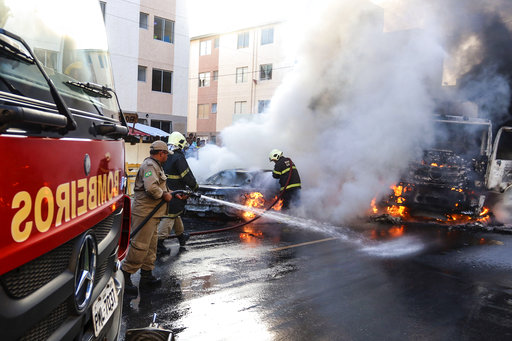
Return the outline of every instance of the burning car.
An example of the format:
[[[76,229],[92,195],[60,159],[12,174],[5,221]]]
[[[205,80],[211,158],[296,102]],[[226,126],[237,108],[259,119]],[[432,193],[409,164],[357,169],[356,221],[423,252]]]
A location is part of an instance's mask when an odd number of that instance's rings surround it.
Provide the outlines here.
[[[263,208],[271,205],[279,193],[279,185],[277,181],[272,178],[272,170],[227,169],[214,174],[201,183],[197,191],[203,195],[212,198],[246,206]],[[244,212],[236,208],[228,206],[218,202],[211,201],[202,197],[200,198],[190,197],[185,208],[186,213],[201,216],[219,216],[251,218],[252,212]]]
[[[411,163],[407,171],[403,174],[399,183],[392,187],[393,193],[382,202],[389,215],[410,216],[425,216],[442,215],[448,220],[454,220],[462,216],[468,219],[477,218],[488,211],[486,207],[494,204],[504,192],[512,190],[512,127],[500,127],[493,144],[491,121],[485,119],[443,115],[435,117],[435,141],[428,149],[424,150],[422,158]],[[378,211],[373,204],[375,213]]]

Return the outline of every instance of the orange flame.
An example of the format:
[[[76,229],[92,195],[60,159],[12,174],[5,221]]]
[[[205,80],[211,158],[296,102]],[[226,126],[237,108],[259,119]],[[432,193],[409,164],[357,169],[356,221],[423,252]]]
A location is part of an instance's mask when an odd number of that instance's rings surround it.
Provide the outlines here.
[[[376,206],[376,198],[374,197],[371,202],[371,208],[373,213],[376,214],[378,213],[378,208]]]
[[[264,236],[262,231],[250,226],[251,225],[247,225],[243,227],[243,232],[240,233],[239,236],[240,239],[243,243],[255,245],[260,244]]]
[[[265,201],[262,193],[258,192],[251,192],[253,193],[245,194],[245,198],[244,206],[258,208],[264,207]],[[250,211],[245,211],[242,215],[244,219],[248,220],[254,218],[256,214]]]
[[[280,200],[271,208],[276,211],[280,211],[282,208],[283,204],[283,200],[282,199],[278,199]],[[272,200],[273,203],[277,198],[277,196],[275,196]]]
[[[389,198],[391,202],[388,206],[381,209],[377,205],[375,196],[370,203],[371,209],[370,214],[376,214],[383,213],[393,217],[402,218],[400,219],[411,221],[430,220],[434,220],[440,223],[452,225],[463,224],[471,222],[476,222],[487,223],[491,221],[491,216],[489,208],[484,207],[478,217],[464,214],[448,213],[444,215],[446,219],[434,219],[426,217],[414,217],[410,215],[407,207],[406,200],[403,195],[409,190],[411,190],[411,187],[400,185],[391,186],[393,193]],[[463,190],[459,188],[453,187],[451,191],[463,192]],[[458,207],[460,206],[457,202],[454,207]]]

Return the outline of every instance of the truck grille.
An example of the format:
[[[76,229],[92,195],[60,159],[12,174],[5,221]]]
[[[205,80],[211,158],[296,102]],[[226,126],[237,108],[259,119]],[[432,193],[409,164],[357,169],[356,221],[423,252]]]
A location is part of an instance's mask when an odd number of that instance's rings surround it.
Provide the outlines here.
[[[67,269],[73,249],[73,239],[57,248],[5,274],[0,278],[5,290],[11,297],[19,299],[29,295],[49,282]]]
[[[20,341],[31,340],[46,340],[56,330],[57,330],[71,313],[69,310],[69,305],[67,301],[66,301],[61,304],[54,310],[46,318],[42,320],[20,339]]]
[[[70,259],[72,255],[75,239],[68,242],[49,252],[1,276],[0,280],[5,290],[9,296],[18,299],[26,297],[48,283],[53,279],[68,269]],[[113,214],[93,227],[93,229],[98,244],[107,236],[111,229],[114,219]],[[99,264],[98,269],[100,272],[95,279],[99,280],[106,269],[106,264]]]

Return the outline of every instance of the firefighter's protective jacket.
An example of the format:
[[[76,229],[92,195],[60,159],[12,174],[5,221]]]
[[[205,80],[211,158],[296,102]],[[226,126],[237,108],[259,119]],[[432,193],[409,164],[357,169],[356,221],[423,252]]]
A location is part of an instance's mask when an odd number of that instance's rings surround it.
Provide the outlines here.
[[[188,163],[182,150],[178,149],[173,151],[173,154],[169,156],[163,167],[167,177],[167,185],[170,190],[186,190],[187,187],[194,191],[199,187],[194,176],[189,167]],[[177,217],[183,212],[187,201],[179,199],[173,196],[168,206],[169,206],[168,215],[171,217]]]
[[[147,216],[162,199],[164,192],[168,192],[166,181],[167,178],[160,162],[150,156],[144,160],[139,169],[134,184],[134,199],[132,205],[132,214],[139,216]],[[164,204],[154,215],[154,217],[160,217],[166,214],[166,207]]]
[[[275,178],[280,180],[279,181],[281,188],[280,190],[282,191],[287,183],[291,169],[291,177],[286,189],[297,188],[301,188],[301,182],[300,177],[298,171],[296,167],[293,163],[290,158],[285,157],[281,157],[275,164],[272,176]]]

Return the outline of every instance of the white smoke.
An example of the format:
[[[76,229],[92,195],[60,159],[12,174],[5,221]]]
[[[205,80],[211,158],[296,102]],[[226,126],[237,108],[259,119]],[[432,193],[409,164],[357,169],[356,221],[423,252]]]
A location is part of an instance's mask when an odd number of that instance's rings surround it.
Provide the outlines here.
[[[512,225],[512,190],[507,190],[499,202],[494,206],[492,211],[495,216],[496,220],[500,222],[505,224]]]
[[[200,151],[200,158],[189,162],[197,178],[203,178],[222,169],[237,167],[254,168],[272,168],[274,164],[267,161],[270,149],[278,148],[297,165],[302,181],[302,206],[300,214],[319,219],[340,223],[367,213],[373,197],[387,193],[412,158],[418,156],[423,145],[429,141],[431,134],[430,118],[435,108],[433,88],[441,84],[443,60],[445,53],[440,43],[440,34],[428,13],[422,13],[423,28],[384,34],[383,27],[383,9],[368,1],[356,0],[334,0],[321,2],[307,8],[307,16],[292,22],[301,24],[289,31],[303,39],[296,51],[294,69],[273,97],[268,113],[251,122],[239,122],[224,130],[221,135],[223,147],[210,146]]]

